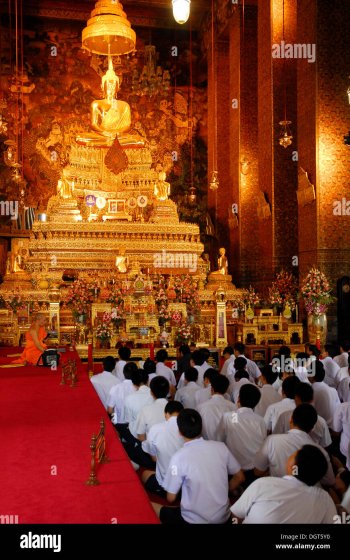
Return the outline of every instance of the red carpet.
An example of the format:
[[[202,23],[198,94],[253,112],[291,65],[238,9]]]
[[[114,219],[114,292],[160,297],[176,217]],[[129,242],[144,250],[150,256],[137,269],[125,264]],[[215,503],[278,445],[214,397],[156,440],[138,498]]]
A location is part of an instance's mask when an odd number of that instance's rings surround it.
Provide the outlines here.
[[[19,523],[100,523],[104,524],[119,523],[154,523],[158,522],[144,490],[86,374],[84,365],[81,370],[76,388],[60,385],[60,371],[53,372],[48,368],[27,367],[11,368],[0,368],[1,471],[0,514],[5,515],[18,515]],[[85,482],[89,475],[90,463],[90,444],[92,433],[98,431],[102,416],[106,424],[107,453],[111,461],[98,467],[97,476],[101,484],[96,487],[86,487]]]

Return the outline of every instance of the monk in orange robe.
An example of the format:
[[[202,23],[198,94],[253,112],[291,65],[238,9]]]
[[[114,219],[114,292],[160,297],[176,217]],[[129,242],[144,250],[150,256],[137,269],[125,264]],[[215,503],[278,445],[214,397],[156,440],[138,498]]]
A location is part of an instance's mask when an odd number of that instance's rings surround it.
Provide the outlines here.
[[[45,315],[39,313],[35,317],[28,332],[26,334],[26,345],[21,357],[14,361],[13,363],[22,363],[26,365],[37,365],[38,361],[40,357],[47,348],[47,347],[44,341],[48,334],[45,328],[46,319]]]

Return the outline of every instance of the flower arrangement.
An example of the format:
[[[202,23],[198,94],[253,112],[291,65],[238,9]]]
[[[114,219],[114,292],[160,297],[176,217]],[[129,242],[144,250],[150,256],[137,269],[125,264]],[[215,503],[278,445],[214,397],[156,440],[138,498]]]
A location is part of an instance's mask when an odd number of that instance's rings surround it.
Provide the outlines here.
[[[259,296],[253,287],[250,285],[248,290],[245,290],[243,293],[242,300],[245,306],[248,307],[253,307],[259,305],[260,301],[260,297]]]
[[[89,285],[83,280],[77,280],[74,281],[72,285],[69,289],[64,302],[67,306],[72,308],[73,314],[76,316],[87,314],[90,304],[93,303],[94,299]]]
[[[232,308],[239,309],[240,311],[244,310],[245,305],[243,300],[241,297],[237,297],[232,300]]]
[[[176,330],[176,335],[177,341],[181,344],[186,343],[190,340],[191,336],[191,329],[189,325],[186,323],[182,323]]]
[[[271,305],[284,305],[288,304],[292,311],[295,309],[298,296],[298,288],[296,280],[294,275],[283,270],[277,274],[275,280],[272,285],[269,289],[269,295],[268,300]]]
[[[124,302],[123,295],[121,290],[116,284],[112,284],[107,290],[106,288],[103,294],[103,299],[107,302],[119,307]]]
[[[190,274],[175,277],[174,284],[174,288],[176,293],[177,299],[183,303],[187,303],[187,311],[189,315],[197,315],[200,311],[200,305],[197,282],[193,278]]]
[[[159,318],[163,320],[162,321],[163,323],[169,320],[170,318],[170,313],[166,304],[161,304],[158,311],[159,315]]]
[[[13,291],[10,295],[6,301],[7,306],[11,308],[13,312],[13,313],[17,314],[18,310],[23,309],[26,307],[25,303],[19,291]]]
[[[326,312],[329,304],[333,302],[335,299],[331,294],[329,282],[324,273],[313,267],[303,280],[301,287],[301,293],[305,303],[305,307],[309,315],[313,314],[318,316]]]
[[[96,329],[96,338],[97,338],[102,341],[106,341],[111,339],[112,337],[112,331],[110,325],[110,323],[104,321],[98,325]]]

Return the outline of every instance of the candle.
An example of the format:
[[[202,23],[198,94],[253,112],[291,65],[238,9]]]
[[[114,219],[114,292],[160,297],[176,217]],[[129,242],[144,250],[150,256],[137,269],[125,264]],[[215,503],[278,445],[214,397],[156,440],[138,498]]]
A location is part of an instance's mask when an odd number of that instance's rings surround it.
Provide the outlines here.
[[[296,304],[296,323],[298,323],[298,304]]]

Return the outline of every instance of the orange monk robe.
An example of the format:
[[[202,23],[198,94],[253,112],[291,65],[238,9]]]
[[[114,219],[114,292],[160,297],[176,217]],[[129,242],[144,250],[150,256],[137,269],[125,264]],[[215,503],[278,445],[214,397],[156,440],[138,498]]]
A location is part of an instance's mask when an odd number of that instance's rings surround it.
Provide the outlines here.
[[[39,359],[42,354],[42,351],[36,347],[35,343],[31,334],[29,330],[26,334],[26,345],[24,350],[20,358],[14,361],[13,363],[26,363],[36,365]],[[48,334],[44,327],[39,327],[38,337],[39,341],[42,347],[46,349],[47,347],[43,342],[47,335]]]

